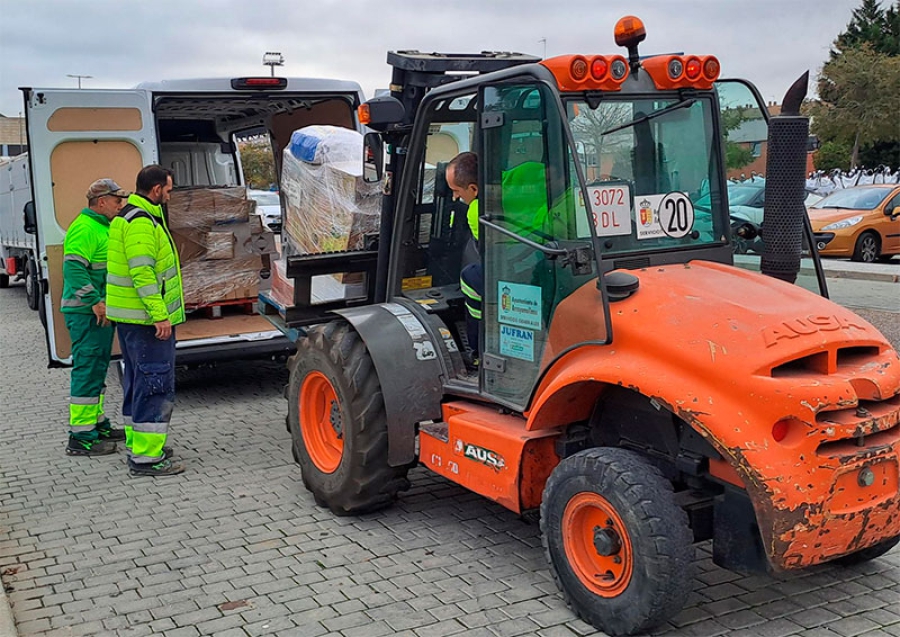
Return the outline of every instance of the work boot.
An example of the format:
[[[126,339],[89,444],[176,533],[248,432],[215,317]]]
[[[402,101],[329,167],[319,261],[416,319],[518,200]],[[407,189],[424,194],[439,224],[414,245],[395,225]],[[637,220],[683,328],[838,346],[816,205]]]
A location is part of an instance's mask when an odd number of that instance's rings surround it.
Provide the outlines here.
[[[185,468],[181,465],[175,464],[167,458],[156,463],[136,463],[129,459],[128,462],[129,469],[132,476],[150,476],[154,477],[163,476],[176,475],[182,473]]]
[[[121,428],[113,428],[108,420],[106,420],[105,425],[102,423],[95,426],[101,440],[107,440],[116,441],[125,440],[126,438],[125,430]]]
[[[66,449],[66,455],[83,456],[97,456],[113,454],[116,450],[116,445],[115,441],[107,440],[97,440],[93,441],[85,440],[80,440],[70,436],[68,442]]]

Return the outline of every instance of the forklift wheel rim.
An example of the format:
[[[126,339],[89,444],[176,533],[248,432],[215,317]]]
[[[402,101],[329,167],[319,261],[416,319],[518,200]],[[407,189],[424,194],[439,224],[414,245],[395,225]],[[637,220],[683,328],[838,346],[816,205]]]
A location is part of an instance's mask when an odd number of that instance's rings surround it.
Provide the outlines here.
[[[299,404],[300,426],[304,444],[312,462],[324,473],[333,473],[339,466],[343,453],[343,438],[336,432],[331,420],[332,409],[335,404],[339,410],[340,404],[336,391],[327,377],[320,372],[314,371],[305,377],[299,393]]]
[[[617,597],[623,593],[631,581],[633,570],[633,553],[631,541],[623,520],[609,501],[597,493],[582,492],[575,495],[567,504],[562,517],[562,532],[565,552],[572,571],[585,588],[592,593],[605,598]],[[597,528],[614,531],[619,540],[619,550],[611,555],[600,555],[595,545],[594,532]]]

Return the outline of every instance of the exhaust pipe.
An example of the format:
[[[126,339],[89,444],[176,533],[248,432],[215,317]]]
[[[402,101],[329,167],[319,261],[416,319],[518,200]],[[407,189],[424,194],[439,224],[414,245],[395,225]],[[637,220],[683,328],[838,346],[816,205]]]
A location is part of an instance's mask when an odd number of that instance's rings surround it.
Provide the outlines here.
[[[764,247],[761,262],[762,273],[791,283],[795,282],[800,269],[803,235],[805,208],[806,151],[809,132],[809,118],[800,115],[800,107],[807,92],[809,73],[805,72],[790,88],[784,97],[781,114],[769,120],[768,133],[763,233]]]

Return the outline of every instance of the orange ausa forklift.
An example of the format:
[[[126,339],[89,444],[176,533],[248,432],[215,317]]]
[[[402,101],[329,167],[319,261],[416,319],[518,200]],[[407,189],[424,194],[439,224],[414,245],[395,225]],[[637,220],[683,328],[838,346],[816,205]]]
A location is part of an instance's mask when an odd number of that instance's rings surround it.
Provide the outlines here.
[[[720,64],[712,56],[637,54],[646,31],[638,18],[625,17],[616,25],[615,39],[628,55],[568,55],[544,60],[516,54],[451,55],[391,52],[392,92],[361,105],[371,173],[385,173],[380,236],[360,252],[289,256],[286,274],[295,280],[293,307],[278,307],[267,299],[271,320],[297,341],[298,353],[291,361],[288,426],[304,483],[319,504],[341,516],[388,507],[408,485],[407,474],[417,463],[520,514],[539,510],[544,547],[555,579],[576,614],[614,636],[642,631],[678,613],[691,590],[693,543],[712,539],[715,562],[731,569],[791,570],[826,562],[855,563],[883,555],[900,541],[900,361],[880,332],[848,310],[794,283],[810,235],[802,202],[808,122],[798,113],[807,80],[800,79],[785,97],[784,115],[768,121],[767,195],[758,273],[735,248],[735,237],[756,231],[728,217],[722,109],[735,108],[767,121],[758,92],[745,82],[717,82]],[[453,201],[445,175],[446,161],[468,149],[479,155],[478,244],[467,235],[466,210]],[[460,267],[474,259],[483,264],[484,284],[478,367],[467,365]],[[313,278],[363,272],[366,283],[356,297],[313,303]],[[825,293],[821,268],[811,282]]]

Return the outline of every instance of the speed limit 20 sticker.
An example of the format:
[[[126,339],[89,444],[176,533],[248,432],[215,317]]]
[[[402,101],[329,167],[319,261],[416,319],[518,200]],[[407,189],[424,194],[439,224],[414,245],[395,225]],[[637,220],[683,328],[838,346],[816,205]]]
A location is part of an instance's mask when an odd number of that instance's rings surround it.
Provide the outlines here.
[[[674,238],[680,238],[690,234],[694,224],[694,208],[690,199],[686,194],[679,192],[672,192],[667,194],[639,195],[634,197],[634,209],[635,213],[638,239],[645,239],[669,237]]]
[[[694,226],[694,205],[688,196],[680,192],[673,192],[665,195],[659,205],[658,211],[659,223],[664,233],[670,237],[679,238],[686,236]]]

